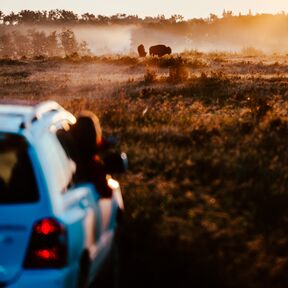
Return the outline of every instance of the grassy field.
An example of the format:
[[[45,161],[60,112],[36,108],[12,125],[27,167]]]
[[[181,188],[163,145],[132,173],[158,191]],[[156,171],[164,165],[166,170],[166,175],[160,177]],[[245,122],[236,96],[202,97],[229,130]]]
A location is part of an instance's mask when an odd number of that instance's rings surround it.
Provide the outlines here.
[[[132,56],[80,57],[26,60],[0,59],[0,98],[19,98],[38,102],[45,99],[54,99],[76,114],[83,109],[89,109],[100,115],[105,135],[117,135],[122,149],[127,152],[130,162],[130,171],[121,177],[126,207],[126,223],[121,244],[121,287],[179,287],[183,285],[190,287],[260,287],[287,287],[288,279],[288,156],[287,152],[288,128],[288,57],[279,55],[267,56],[254,54],[248,50],[246,54],[202,53],[193,50],[174,57],[138,59]]]

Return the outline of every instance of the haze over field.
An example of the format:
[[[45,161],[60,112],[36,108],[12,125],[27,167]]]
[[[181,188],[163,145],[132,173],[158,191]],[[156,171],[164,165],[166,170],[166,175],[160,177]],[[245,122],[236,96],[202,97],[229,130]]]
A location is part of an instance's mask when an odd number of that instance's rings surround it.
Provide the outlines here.
[[[33,32],[39,33],[44,32],[47,37],[55,31],[59,40],[59,35],[67,29],[72,31],[79,43],[85,42],[92,55],[122,54],[137,54],[137,46],[143,43],[147,51],[150,46],[162,43],[171,47],[173,53],[180,53],[184,51],[198,50],[206,52],[217,51],[238,52],[251,47],[265,53],[277,53],[286,54],[288,50],[288,32],[286,28],[288,24],[288,15],[284,13],[274,15],[270,14],[252,15],[235,15],[230,11],[225,11],[221,17],[211,13],[210,18],[185,20],[179,14],[167,18],[163,16],[140,18],[139,17],[119,14],[109,17],[91,14],[77,15],[70,11],[60,10],[53,10],[44,12],[23,11],[17,14],[0,15],[0,55],[6,55],[11,49],[11,45],[4,42],[14,41],[14,46],[25,43],[28,45]],[[8,51],[4,52],[6,44]],[[24,53],[24,48],[19,49]],[[22,36],[26,37],[24,42]],[[20,36],[22,40],[18,41]]]

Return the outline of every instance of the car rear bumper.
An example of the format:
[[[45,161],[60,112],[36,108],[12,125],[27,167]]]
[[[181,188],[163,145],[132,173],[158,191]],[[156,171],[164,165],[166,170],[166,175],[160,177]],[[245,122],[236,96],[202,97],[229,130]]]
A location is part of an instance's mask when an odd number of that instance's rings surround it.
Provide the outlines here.
[[[3,287],[16,288],[33,288],[31,287],[48,288],[67,287],[71,288],[76,287],[77,280],[78,274],[78,265],[73,265],[75,266],[71,266],[61,269],[47,269],[39,270],[24,270],[20,276],[12,283],[8,283],[8,285]]]

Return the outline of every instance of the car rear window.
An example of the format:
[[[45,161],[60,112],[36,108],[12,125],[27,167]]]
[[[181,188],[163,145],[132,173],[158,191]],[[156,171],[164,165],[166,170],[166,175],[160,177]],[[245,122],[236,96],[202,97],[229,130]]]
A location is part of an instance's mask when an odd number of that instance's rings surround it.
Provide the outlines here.
[[[28,146],[24,138],[20,136],[8,134],[0,134],[0,204],[17,203],[23,203],[36,202],[39,197],[37,186],[34,173],[28,153]]]

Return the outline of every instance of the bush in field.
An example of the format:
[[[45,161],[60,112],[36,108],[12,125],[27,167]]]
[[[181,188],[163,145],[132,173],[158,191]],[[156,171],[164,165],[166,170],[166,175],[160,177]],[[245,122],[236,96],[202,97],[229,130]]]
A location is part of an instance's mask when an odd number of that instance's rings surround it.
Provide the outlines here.
[[[137,57],[133,57],[124,55],[120,55],[115,58],[112,57],[111,60],[111,62],[116,64],[125,65],[134,65],[138,64],[139,60]]]
[[[185,51],[181,53],[181,56],[185,58],[191,58],[200,57],[204,55],[204,52],[202,52],[196,49],[192,50],[185,50]]]
[[[252,97],[254,98],[249,98],[251,112],[255,120],[258,121],[264,117],[272,108],[269,103],[268,99],[266,99],[262,97]]]
[[[157,75],[156,70],[150,67],[147,67],[146,70],[144,77],[144,81],[147,85],[148,84],[155,82],[157,79]]]
[[[185,61],[180,57],[176,57],[178,58],[174,58],[169,68],[169,80],[173,82],[180,82],[185,81],[188,79],[189,75],[186,65]]]
[[[158,61],[158,63],[157,63],[160,68],[167,68],[181,64],[184,64],[184,62],[183,58],[179,57],[168,56],[164,56],[157,59]]]
[[[173,82],[179,82],[186,81],[188,79],[189,75],[188,71],[185,65],[183,64],[178,64],[180,65],[176,65],[169,68],[169,80],[171,80]]]
[[[187,60],[187,66],[188,66],[195,69],[196,68],[204,68],[208,66],[208,64],[202,59],[198,57],[194,57],[194,58]]]
[[[264,55],[264,52],[259,49],[257,49],[253,47],[249,46],[251,47],[245,47],[242,49],[240,54],[247,57],[260,57]]]

